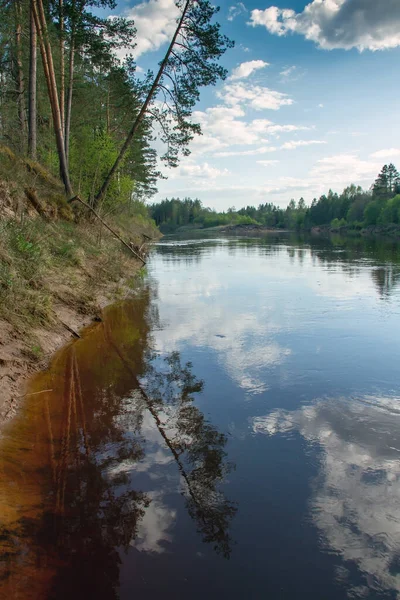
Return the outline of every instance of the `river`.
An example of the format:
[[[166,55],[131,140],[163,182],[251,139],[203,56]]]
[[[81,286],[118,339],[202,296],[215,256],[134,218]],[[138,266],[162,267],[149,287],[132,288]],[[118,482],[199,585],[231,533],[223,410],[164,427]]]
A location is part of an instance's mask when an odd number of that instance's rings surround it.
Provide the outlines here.
[[[0,598],[17,599],[168,599],[199,598],[339,600],[347,598],[400,599],[400,246],[390,241],[292,236],[288,234],[272,234],[264,238],[164,238],[153,248],[146,273],[129,298],[105,308],[102,323],[96,323],[55,355],[48,370],[34,376],[19,414],[5,427],[0,443]]]

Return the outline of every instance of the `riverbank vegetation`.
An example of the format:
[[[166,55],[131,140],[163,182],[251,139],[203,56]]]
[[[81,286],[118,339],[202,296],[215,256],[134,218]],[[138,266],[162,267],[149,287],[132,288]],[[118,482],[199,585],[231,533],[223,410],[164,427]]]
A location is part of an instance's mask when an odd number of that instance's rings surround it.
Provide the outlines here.
[[[188,154],[188,144],[200,128],[190,117],[202,86],[211,85],[227,76],[218,59],[233,43],[222,35],[214,17],[218,9],[205,0],[178,0],[176,28],[165,55],[155,73],[137,74],[134,49],[139,41],[134,22],[122,17],[100,17],[99,9],[109,12],[116,8],[115,0],[7,0],[1,4],[0,35],[0,198],[1,253],[0,274],[0,317],[12,318],[6,310],[10,300],[23,320],[34,320],[38,310],[44,310],[47,291],[41,284],[46,272],[82,261],[84,254],[106,255],[108,260],[115,258],[109,233],[93,223],[93,208],[129,244],[142,242],[139,234],[154,234],[155,230],[144,202],[156,191],[159,164],[177,165],[180,155]],[[159,137],[158,148],[166,148],[158,157],[153,143]],[[120,261],[116,260],[114,276],[118,276]]]
[[[170,233],[180,228],[206,228],[220,226],[252,225],[280,229],[305,230],[320,227],[336,229],[344,228],[358,230],[369,227],[378,227],[382,230],[396,230],[395,226],[400,225],[400,176],[394,165],[390,164],[383,167],[377,178],[369,190],[364,190],[359,186],[351,185],[345,188],[340,195],[331,190],[313,201],[309,207],[301,197],[297,202],[293,198],[285,209],[270,203],[261,204],[257,207],[248,206],[238,210],[231,208],[224,212],[219,212],[203,207],[199,200],[171,198],[152,205],[149,209],[151,217],[164,233]]]
[[[85,218],[77,220],[76,211],[66,202],[62,184],[42,167],[28,165],[9,151],[0,155],[0,382],[0,421],[11,414],[16,405],[15,398],[21,394],[21,385],[29,373],[39,366],[59,346],[100,313],[102,306],[128,292],[128,280],[136,277],[142,265],[98,222]],[[159,232],[147,216],[145,207],[141,206],[145,213],[122,217],[115,215],[113,225],[121,235],[138,245],[143,243],[143,233],[153,239]]]

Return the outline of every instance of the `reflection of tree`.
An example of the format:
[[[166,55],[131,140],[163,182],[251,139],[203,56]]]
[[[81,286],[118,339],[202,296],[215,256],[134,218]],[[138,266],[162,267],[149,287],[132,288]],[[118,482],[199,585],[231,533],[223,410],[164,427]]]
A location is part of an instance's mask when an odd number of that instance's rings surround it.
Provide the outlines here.
[[[392,264],[389,264],[384,266],[376,268],[371,271],[371,276],[376,286],[381,298],[388,297],[392,291],[395,286],[400,282],[400,272],[395,271]]]
[[[218,491],[217,486],[229,469],[225,452],[226,437],[209,424],[193,402],[193,393],[201,391],[204,384],[196,379],[189,364],[182,367],[178,353],[171,354],[161,365],[148,353],[149,319],[157,316],[149,310],[149,297],[144,294],[141,298],[117,305],[105,313],[104,322],[92,330],[88,336],[68,347],[56,357],[49,371],[38,376],[33,389],[47,389],[48,393],[35,396],[13,425],[12,435],[2,440],[0,459],[0,596],[27,598],[57,598],[92,597],[110,599],[118,597],[119,572],[122,551],[127,550],[137,535],[138,525],[151,501],[149,496],[133,487],[135,464],[144,458],[144,441],[141,434],[144,411],[151,413],[159,432],[175,460],[182,477],[187,508],[203,537],[225,556],[229,556],[231,543],[228,528],[236,509]]]
[[[228,531],[231,520],[236,512],[236,507],[217,490],[217,484],[224,479],[232,466],[225,462],[226,454],[224,448],[228,438],[206,421],[202,413],[193,403],[192,393],[201,391],[204,384],[192,375],[190,362],[182,369],[179,352],[173,352],[164,360],[170,369],[164,374],[156,373],[154,378],[149,376],[144,387],[148,408],[156,421],[159,430],[175,459],[186,486],[186,502],[189,513],[196,522],[205,542],[212,543],[217,552],[228,558],[231,551],[231,539]],[[157,412],[161,408],[166,418],[164,422]],[[170,410],[171,406],[174,412],[173,417]]]
[[[195,521],[204,541],[213,544],[214,549],[229,559],[232,543],[229,531],[230,522],[237,510],[234,504],[225,499],[217,487],[232,467],[226,460],[225,446],[228,439],[209,423],[205,419],[199,408],[193,404],[193,393],[200,392],[203,388],[203,382],[197,380],[191,371],[191,362],[182,367],[179,352],[173,352],[163,360],[169,369],[165,371],[156,368],[149,359],[144,381],[140,382],[123,352],[112,339],[112,332],[108,331],[107,338],[131,374],[148,410],[154,419],[158,430],[176,462],[184,483],[186,503],[189,514]]]
[[[249,256],[254,255],[272,258],[285,250],[291,262],[297,261],[301,267],[304,263],[305,258],[309,253],[314,264],[319,264],[329,269],[339,268],[348,276],[352,278],[358,277],[365,265],[365,259],[372,266],[371,275],[381,297],[388,297],[396,285],[400,284],[400,244],[395,240],[388,238],[373,238],[358,236],[348,236],[344,237],[337,234],[312,236],[302,233],[294,234],[278,233],[270,234],[262,238],[256,236],[252,238],[244,237],[233,238],[226,235],[222,242],[223,235],[219,233],[219,239],[202,240],[202,243],[186,242],[181,245],[169,244],[160,245],[157,250],[158,254],[166,257],[169,261],[182,263],[182,260],[189,262],[201,260],[204,254],[215,253],[221,247],[226,248],[231,255],[239,252],[242,256],[244,252]]]
[[[339,267],[350,277],[356,277],[361,271],[366,259],[375,268],[371,269],[371,275],[381,297],[388,297],[400,280],[400,243],[389,239],[353,237],[342,237],[338,235],[333,235],[329,237],[320,237],[314,238],[309,246],[311,252],[323,265]]]

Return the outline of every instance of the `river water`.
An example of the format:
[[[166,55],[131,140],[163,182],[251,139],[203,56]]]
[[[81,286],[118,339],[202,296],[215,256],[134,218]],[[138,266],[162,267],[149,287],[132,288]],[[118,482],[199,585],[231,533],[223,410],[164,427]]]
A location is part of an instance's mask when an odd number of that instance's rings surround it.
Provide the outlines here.
[[[168,599],[199,598],[339,600],[347,598],[400,599],[400,247],[388,241],[330,238],[300,238],[282,234],[259,238],[164,239],[152,250],[147,273],[130,298],[106,308],[102,321],[56,354],[48,371],[35,375],[20,413],[6,428],[0,442],[0,597],[11,599]]]

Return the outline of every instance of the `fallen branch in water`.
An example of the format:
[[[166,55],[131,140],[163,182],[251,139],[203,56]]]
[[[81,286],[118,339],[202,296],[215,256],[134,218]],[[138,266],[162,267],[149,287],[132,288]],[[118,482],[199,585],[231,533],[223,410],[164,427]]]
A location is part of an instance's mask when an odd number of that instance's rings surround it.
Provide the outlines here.
[[[80,334],[71,327],[64,322],[60,319],[59,318],[60,323],[75,337],[80,339],[81,338]]]
[[[16,399],[19,399],[24,397],[36,395],[48,392],[52,392],[54,390],[52,389],[45,389],[47,390],[43,390],[36,392],[28,393],[18,396],[16,396]]]
[[[36,392],[29,393],[18,396],[11,398],[9,407],[3,418],[5,421],[8,417],[8,416],[13,408],[15,401],[29,396],[37,395],[48,392],[52,392],[54,390],[50,389],[45,389],[47,390],[43,390]]]

